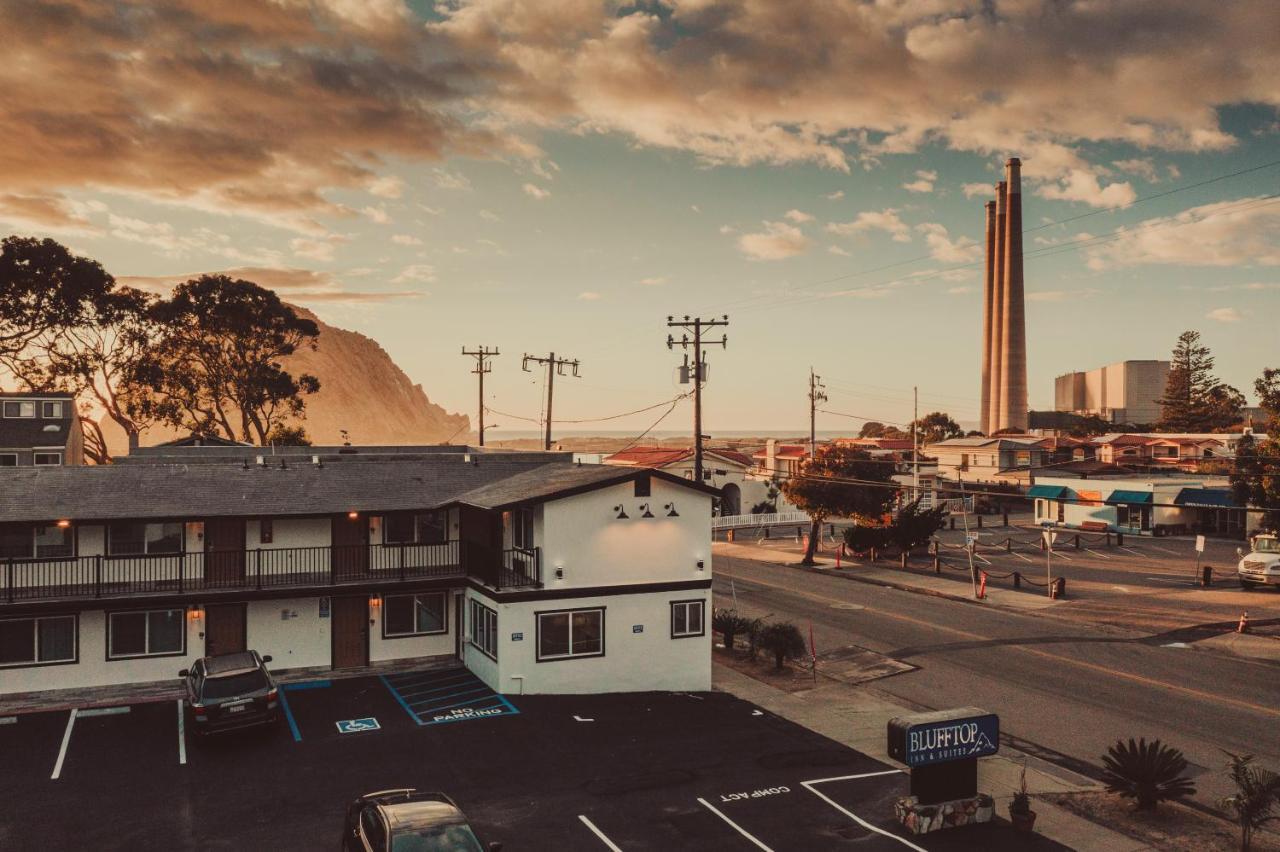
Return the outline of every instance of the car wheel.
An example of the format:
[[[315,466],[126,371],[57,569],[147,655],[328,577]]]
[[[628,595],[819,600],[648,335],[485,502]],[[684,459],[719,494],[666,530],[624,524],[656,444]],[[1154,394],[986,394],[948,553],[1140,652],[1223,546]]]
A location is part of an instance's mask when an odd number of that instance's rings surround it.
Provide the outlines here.
[[[1244,580],[1240,580],[1240,584],[1242,589],[1246,591],[1250,591],[1257,585],[1253,582]]]

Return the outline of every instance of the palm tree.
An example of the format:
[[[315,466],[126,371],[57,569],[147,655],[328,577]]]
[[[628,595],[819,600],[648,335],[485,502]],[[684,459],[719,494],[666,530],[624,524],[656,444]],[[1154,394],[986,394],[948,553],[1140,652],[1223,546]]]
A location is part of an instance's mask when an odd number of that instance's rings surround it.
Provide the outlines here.
[[[1241,852],[1250,851],[1253,832],[1268,822],[1280,820],[1280,815],[1272,813],[1280,799],[1280,775],[1261,767],[1253,765],[1254,755],[1237,755],[1226,752],[1231,759],[1226,771],[1238,789],[1235,795],[1223,798],[1220,802],[1221,806],[1235,813],[1241,829]]]
[[[1158,739],[1149,743],[1143,738],[1136,742],[1131,738],[1127,744],[1119,739],[1102,758],[1104,766],[1103,779],[1109,791],[1119,793],[1122,797],[1135,799],[1136,810],[1153,810],[1159,802],[1176,800],[1195,793],[1195,784],[1183,775],[1188,765],[1181,751],[1163,744]]]

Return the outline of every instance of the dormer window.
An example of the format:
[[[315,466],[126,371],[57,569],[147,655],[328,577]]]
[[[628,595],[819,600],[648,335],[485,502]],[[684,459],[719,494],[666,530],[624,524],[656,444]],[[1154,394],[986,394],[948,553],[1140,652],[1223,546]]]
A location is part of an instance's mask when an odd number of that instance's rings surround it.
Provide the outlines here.
[[[64,403],[61,401],[44,401],[42,404],[42,417],[45,419],[62,419],[64,416]]]
[[[35,401],[14,401],[10,400],[3,403],[3,416],[6,418],[35,418]]]

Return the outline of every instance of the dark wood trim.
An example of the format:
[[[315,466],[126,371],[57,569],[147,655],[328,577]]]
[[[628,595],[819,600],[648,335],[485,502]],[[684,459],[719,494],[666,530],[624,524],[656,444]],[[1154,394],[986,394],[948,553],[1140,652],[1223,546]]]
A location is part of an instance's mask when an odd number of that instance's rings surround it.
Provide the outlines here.
[[[382,600],[380,621],[381,639],[386,640],[407,639],[425,636],[444,635],[449,634],[451,595],[449,590],[441,590],[439,591],[391,592],[381,595]],[[387,634],[387,599],[391,597],[415,597],[428,594],[437,594],[443,597],[443,628],[438,630],[398,634]]]
[[[205,656],[209,656],[208,645],[209,623],[210,616],[209,611],[210,607],[231,607],[238,606],[242,614],[242,620],[241,643],[245,650],[249,650],[248,635],[248,621],[247,602],[225,602],[209,604],[204,607],[203,619],[204,623],[203,630],[205,646]]]
[[[104,658],[106,662],[115,662],[185,656],[188,654],[188,614],[187,607],[182,605],[169,605],[126,608],[116,608],[104,610]],[[148,653],[115,657],[111,656],[112,649],[111,636],[111,619],[114,614],[145,613],[157,611],[176,610],[182,610],[182,646],[180,651],[155,654]]]
[[[509,603],[544,600],[549,601],[589,597],[609,597],[618,595],[645,594],[679,591],[688,591],[711,588],[713,581],[709,577],[704,580],[682,581],[640,584],[589,587],[566,589],[542,589],[504,592],[494,590],[473,580],[469,581],[471,589],[483,595],[496,603]]]
[[[338,632],[337,623],[338,600],[349,598],[364,598],[364,612],[361,630],[364,640],[363,662],[359,665],[367,667],[370,663],[371,632],[369,623],[371,601],[369,595],[349,594],[330,596],[330,632],[330,669],[337,669],[335,661],[335,655]]]
[[[673,600],[669,602],[670,606],[670,638],[674,640],[678,639],[695,638],[705,636],[707,631],[707,611],[706,601],[703,597],[696,599],[689,599]],[[692,604],[694,603],[700,604],[702,608],[701,629],[699,633],[689,633],[677,634],[674,629],[674,609],[677,605],[684,604]]]
[[[570,660],[601,658],[606,656],[607,607],[603,605],[597,606],[535,611],[535,663],[541,663],[560,662]],[[572,652],[572,614],[578,612],[593,612],[598,610],[601,614],[600,631],[600,651],[596,653],[546,657],[542,657],[540,644],[541,634],[541,617],[547,615],[570,614],[569,643]]]
[[[78,612],[50,612],[52,613],[32,614],[15,616],[1,615],[0,621],[24,620],[46,618],[71,617],[74,622],[74,647],[75,653],[73,659],[44,662],[0,664],[0,672],[4,671],[78,664],[80,660],[81,643],[80,638],[80,620]],[[38,638],[36,638],[38,652]]]

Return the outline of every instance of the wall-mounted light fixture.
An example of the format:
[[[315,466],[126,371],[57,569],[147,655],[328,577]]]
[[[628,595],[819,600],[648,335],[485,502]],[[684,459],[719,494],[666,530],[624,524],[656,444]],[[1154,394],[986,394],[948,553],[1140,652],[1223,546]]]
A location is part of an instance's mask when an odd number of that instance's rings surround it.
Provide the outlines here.
[[[382,606],[382,598],[379,594],[375,594],[370,596],[370,605],[376,608]]]
[[[612,507],[616,514],[616,519],[622,520],[623,519],[629,519],[630,516],[626,513],[623,505],[619,504]]]
[[[700,559],[696,562],[697,571],[701,571],[705,570],[705,564],[704,560]]]
[[[189,618],[193,620],[200,620],[204,614],[203,607],[199,605],[194,605],[189,608],[188,613]]]
[[[564,569],[563,565],[555,565],[555,576],[557,580],[564,579]]]
[[[664,504],[664,508],[668,511],[666,516],[671,518],[680,517],[673,503]]]
[[[650,510],[650,504],[646,502],[645,504],[640,504],[639,508],[643,510],[642,514],[639,516],[642,518],[653,518],[655,517]]]
[[[347,517],[352,520],[359,518],[359,513],[356,511],[350,511],[347,513]]]
[[[71,521],[66,519],[61,519],[56,522],[56,526],[59,528],[69,528],[71,525]]]

